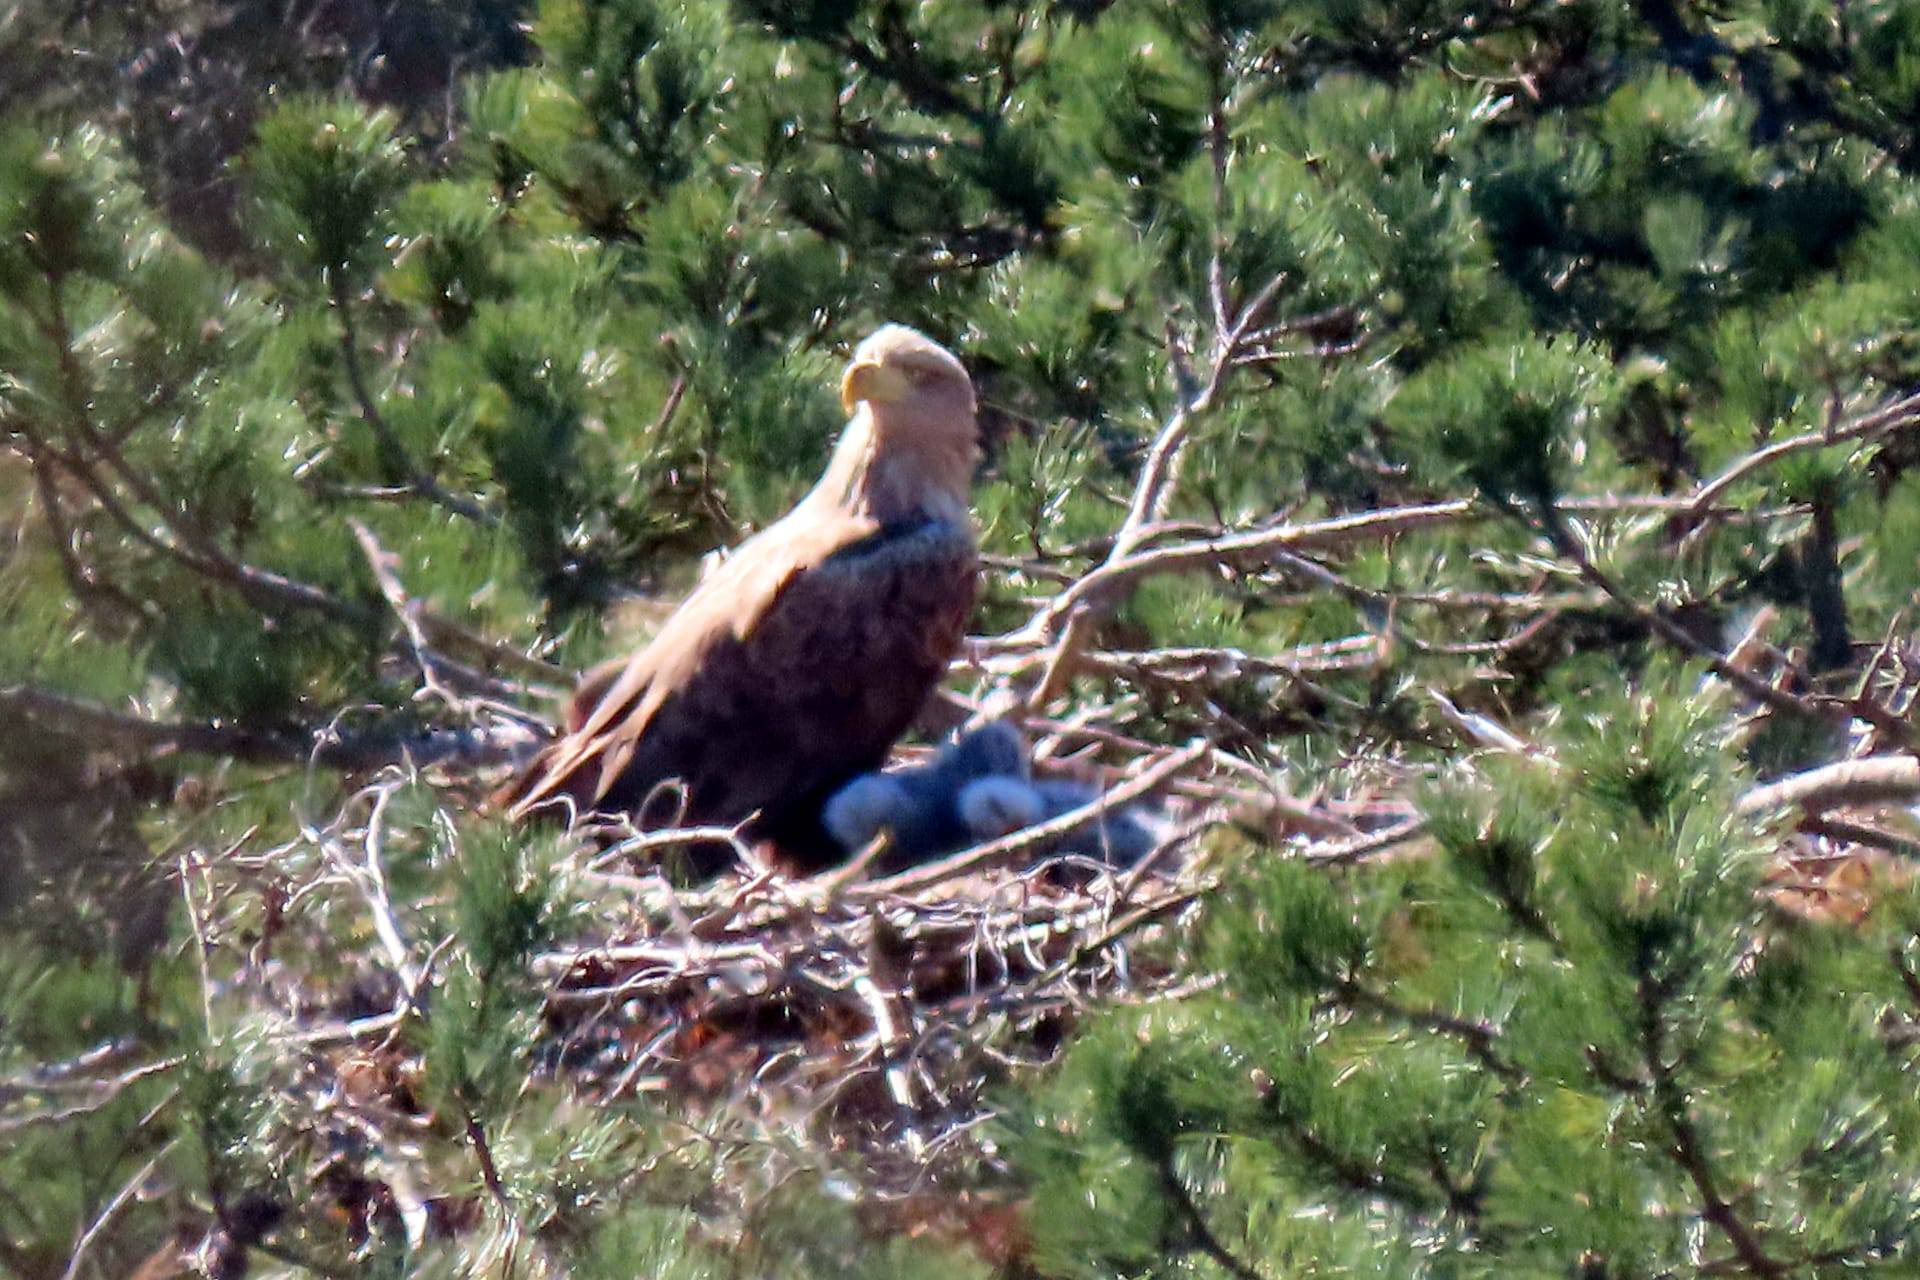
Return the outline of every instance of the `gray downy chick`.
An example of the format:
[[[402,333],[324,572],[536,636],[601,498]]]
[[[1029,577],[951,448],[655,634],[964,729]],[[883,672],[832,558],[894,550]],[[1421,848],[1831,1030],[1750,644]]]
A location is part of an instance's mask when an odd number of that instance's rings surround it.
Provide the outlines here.
[[[1026,788],[1029,769],[1025,746],[1017,730],[1003,722],[992,722],[963,736],[939,751],[930,763],[917,767],[862,775],[836,793],[822,809],[822,825],[849,854],[858,852],[884,831],[892,833],[892,845],[873,867],[878,875],[911,866],[974,843],[973,829],[961,815],[957,801],[970,784],[989,777]]]
[[[1093,802],[1102,793],[1093,785],[1063,780],[1030,780],[995,776],[978,779],[964,786],[955,804],[973,842],[997,838],[1049,820]],[[1078,855],[1122,868],[1133,866],[1154,849],[1164,834],[1156,821],[1135,808],[1107,811],[1046,845],[1044,853]]]

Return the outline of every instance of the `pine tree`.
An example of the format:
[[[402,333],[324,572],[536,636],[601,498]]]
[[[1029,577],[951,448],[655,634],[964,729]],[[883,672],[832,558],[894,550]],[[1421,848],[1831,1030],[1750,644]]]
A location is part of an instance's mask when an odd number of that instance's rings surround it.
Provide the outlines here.
[[[1907,889],[1884,890],[1865,919],[1834,927],[1850,910],[1802,911],[1766,883],[1768,835],[1736,807],[1720,725],[1725,708],[1691,693],[1698,670],[1654,672],[1638,695],[1585,689],[1592,712],[1540,755],[1438,780],[1422,807],[1433,853],[1351,872],[1270,861],[1249,866],[1210,910],[1204,953],[1224,980],[1212,993],[1163,1010],[1115,1016],[1088,1034],[1012,1130],[1036,1179],[1041,1269],[1058,1274],[1173,1274],[1200,1257],[1225,1274],[1531,1275],[1830,1274],[1907,1266],[1920,1207],[1910,1049],[1913,905]]]
[[[988,1027],[969,1068],[1002,1116],[964,1158],[925,1165],[941,1196],[1032,1197],[1000,1265],[1034,1274],[1815,1274],[1912,1267],[1915,912],[1901,878],[1860,869],[1914,853],[1903,813],[1841,804],[1911,800],[1911,596],[1920,532],[1913,438],[1920,233],[1913,0],[1829,6],[1733,0],[1712,11],[1609,0],[1134,0],[1050,5],[544,0],[414,7],[436,53],[354,6],[295,5],[313,21],[269,33],[215,6],[16,6],[0,66],[49,58],[44,86],[0,95],[0,706],[17,730],[0,738],[0,1268],[119,1275],[170,1250],[209,1273],[976,1274],[988,1264],[922,1221],[888,1234],[862,1181],[912,1162],[881,1142],[830,1149],[776,1106],[700,1114],[686,1098],[635,1097],[553,999],[555,948],[653,918],[570,847],[469,812],[486,768],[579,668],[634,644],[708,551],[774,518],[811,478],[838,423],[830,385],[845,345],[881,319],[919,324],[963,351],[981,389],[990,448],[975,500],[990,564],[968,697],[1018,702],[1073,752],[1116,768],[1203,736],[1234,814],[1210,822],[1167,908],[1089,951],[1185,981],[1152,1005]],[[1894,783],[1767,790],[1858,755]]]

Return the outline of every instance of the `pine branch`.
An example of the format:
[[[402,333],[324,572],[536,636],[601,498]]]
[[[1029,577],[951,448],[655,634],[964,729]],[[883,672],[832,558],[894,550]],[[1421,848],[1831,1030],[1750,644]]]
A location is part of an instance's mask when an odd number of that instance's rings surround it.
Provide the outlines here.
[[[344,271],[328,271],[331,303],[340,321],[339,348],[348,383],[363,421],[367,424],[388,466],[411,491],[467,519],[491,528],[500,525],[499,517],[469,498],[450,492],[414,460],[380,410],[362,369],[355,316],[346,287]]]
[[[1525,1073],[1500,1051],[1501,1032],[1491,1023],[1462,1017],[1436,1009],[1427,1009],[1404,1005],[1381,993],[1366,987],[1353,978],[1341,978],[1333,984],[1336,1000],[1413,1028],[1438,1033],[1459,1041],[1469,1055],[1494,1074],[1511,1084],[1525,1080]]]
[[[1716,649],[1700,640],[1663,613],[1634,599],[1616,580],[1596,565],[1555,509],[1545,512],[1539,526],[1559,553],[1571,561],[1582,578],[1604,593],[1628,614],[1669,643],[1703,661],[1712,672],[1754,701],[1782,713],[1825,724],[1834,722],[1835,717],[1815,703],[1780,689],[1729,661]]]
[[[1265,1280],[1261,1273],[1230,1251],[1214,1232],[1169,1158],[1161,1162],[1158,1171],[1163,1192],[1174,1205],[1186,1226],[1188,1234],[1200,1251],[1238,1280]]]
[[[1787,1276],[1790,1269],[1767,1254],[1753,1228],[1744,1221],[1723,1194],[1689,1110],[1686,1095],[1667,1056],[1667,1037],[1662,996],[1651,976],[1643,971],[1636,980],[1641,1056],[1651,1084],[1654,1103],[1669,1136],[1668,1155],[1685,1174],[1699,1198],[1702,1216],[1725,1237],[1747,1270],[1764,1280]]]
[[[67,521],[64,506],[43,455],[28,442],[26,454],[40,506],[64,576],[76,601],[98,617],[109,635],[120,631],[128,624],[137,628],[156,621],[159,612],[151,603],[138,600],[102,578],[96,570],[81,559],[75,531]]]
[[[373,624],[376,615],[315,586],[233,559],[208,541],[190,548],[164,520],[165,537],[146,528],[120,501],[111,483],[82,455],[52,443],[31,424],[15,417],[5,425],[26,442],[28,459],[50,502],[58,502],[42,469],[56,464],[90,493],[103,510],[135,540],[191,570],[231,588],[257,606],[266,609],[290,605],[311,610],[356,628]],[[414,605],[414,623],[432,640],[554,684],[568,682],[568,672],[504,644],[480,637],[454,623]],[[444,662],[443,667],[483,690],[497,690],[488,677]],[[120,590],[102,582],[99,590],[117,594]],[[85,573],[75,561],[73,571]]]
[[[1276,1104],[1270,1108],[1276,1121],[1304,1156],[1350,1193],[1389,1200],[1410,1211],[1421,1214],[1431,1213],[1438,1205],[1419,1184],[1343,1154],[1308,1125]]]
[[[34,454],[56,463],[91,494],[101,507],[139,543],[201,575],[233,589],[257,607],[273,608],[290,606],[317,613],[354,626],[366,624],[374,615],[320,588],[232,558],[211,541],[184,528],[165,515],[166,504],[144,479],[128,483],[136,498],[155,513],[159,532],[149,529],[128,510],[113,485],[91,461],[77,451],[58,447],[25,420],[11,419],[7,425],[29,442]],[[136,473],[114,445],[109,444],[111,468],[124,477]],[[89,424],[80,434],[103,440]]]
[[[491,1145],[479,1120],[470,1107],[463,1107],[464,1131],[480,1166],[484,1185],[496,1202],[511,1219],[514,1206],[506,1191],[494,1158]]]
[[[60,273],[48,267],[44,272],[50,313],[39,321],[42,334],[54,348],[63,379],[69,434],[85,444],[155,517],[168,535],[163,539],[147,532],[109,500],[109,486],[88,461],[72,451],[60,455],[63,463],[142,540],[207,575],[219,579],[259,599],[314,610],[343,621],[364,621],[366,613],[319,588],[234,559],[190,524],[171,515],[172,507],[140,470],[130,464],[118,443],[92,423],[86,412],[93,396],[74,350],[71,327],[66,314]]]
[[[1802,452],[1911,430],[1920,425],[1920,392],[1897,398],[1847,424],[1801,435],[1772,443],[1738,460],[1695,491],[1689,504],[1692,514],[1701,514],[1716,503],[1726,491],[1743,478],[1784,458]]]
[[[985,130],[998,122],[991,116],[965,100],[927,66],[918,53],[919,43],[902,27],[897,13],[890,8],[880,13],[880,34],[884,52],[849,34],[833,46],[857,66],[900,89],[914,108],[929,114],[958,116]]]

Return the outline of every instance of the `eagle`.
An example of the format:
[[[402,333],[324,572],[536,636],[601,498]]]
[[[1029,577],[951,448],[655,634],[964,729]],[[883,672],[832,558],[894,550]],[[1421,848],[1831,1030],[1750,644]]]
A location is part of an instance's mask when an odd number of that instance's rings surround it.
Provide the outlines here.
[[[679,783],[678,816],[689,824],[741,825],[748,838],[771,843],[799,871],[817,870],[845,854],[820,824],[821,806],[842,784],[879,767],[929,698],[962,643],[977,591],[978,559],[968,495],[980,448],[975,396],[967,370],[949,350],[913,328],[887,324],[857,345],[841,384],[841,403],[851,417],[820,480],[787,515],[739,545],[679,606],[649,644],[629,658],[602,665],[583,678],[566,713],[565,730],[493,799],[512,816],[604,814],[646,821],[663,784]],[[695,860],[697,874],[720,870]]]

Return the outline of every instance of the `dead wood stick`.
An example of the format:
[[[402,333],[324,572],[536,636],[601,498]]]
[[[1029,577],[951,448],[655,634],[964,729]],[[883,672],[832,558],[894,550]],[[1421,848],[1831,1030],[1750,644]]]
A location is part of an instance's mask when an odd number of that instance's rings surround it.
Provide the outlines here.
[[[382,593],[405,632],[413,658],[421,673],[425,688],[453,711],[467,710],[466,700],[441,680],[443,660],[434,650],[423,628],[420,605],[409,596],[398,576],[398,557],[382,545],[368,527],[359,520],[348,518],[347,524],[357,541]]]
[[[1800,830],[1845,843],[1875,847],[1908,859],[1920,861],[1920,839],[1887,830],[1870,824],[1823,817],[1810,817],[1802,822]]]
[[[76,1280],[83,1272],[86,1254],[112,1220],[138,1193],[147,1180],[172,1153],[178,1139],[170,1139],[119,1190],[87,1227],[77,1240],[67,1266],[62,1274],[62,1280]]]
[[[47,730],[66,733],[94,745],[134,753],[186,752],[256,763],[310,764],[349,771],[368,770],[406,762],[421,767],[450,760],[475,765],[503,762],[539,737],[523,726],[476,729],[434,730],[407,735],[372,731],[362,734],[343,734],[330,727],[280,731],[250,728],[207,721],[163,721],[115,710],[32,685],[0,685],[0,710]]]
[[[1177,482],[1180,461],[1194,423],[1216,404],[1235,357],[1251,327],[1259,321],[1288,277],[1284,271],[1269,279],[1230,322],[1223,291],[1215,296],[1216,322],[1215,348],[1205,384],[1183,399],[1155,438],[1108,558],[1111,562],[1125,557],[1138,545],[1146,528],[1166,514],[1166,507]]]
[[[1793,453],[1845,443],[1920,425],[1920,393],[1897,398],[1843,426],[1809,433],[1775,442],[1740,459],[1697,490],[1688,503],[1691,512],[1697,514],[1713,504],[1732,485],[1747,475]]]
[[[1817,812],[1844,804],[1883,802],[1911,802],[1920,798],[1920,759],[1907,755],[1890,755],[1843,761],[1803,772],[1748,791],[1736,802],[1735,811],[1744,815],[1759,815],[1798,805]]]
[[[1426,820],[1415,818],[1356,842],[1328,847],[1309,848],[1303,856],[1309,865],[1320,866],[1350,865],[1363,861],[1372,855],[1397,846],[1423,834],[1426,828]]]

